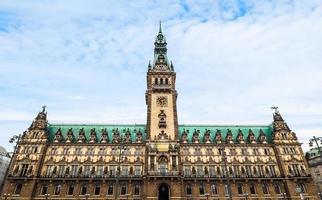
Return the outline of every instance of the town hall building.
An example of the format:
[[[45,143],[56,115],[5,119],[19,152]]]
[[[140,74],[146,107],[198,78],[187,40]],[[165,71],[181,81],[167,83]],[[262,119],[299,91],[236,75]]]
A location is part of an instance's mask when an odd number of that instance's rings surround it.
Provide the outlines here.
[[[207,199],[264,199],[301,199],[318,199],[316,189],[309,173],[308,166],[300,144],[295,134],[289,127],[275,106],[272,121],[265,125],[183,125],[178,122],[176,80],[176,74],[174,66],[168,59],[167,50],[167,43],[161,27],[154,42],[154,60],[148,65],[147,74],[147,89],[145,95],[147,110],[147,124],[56,124],[47,121],[47,113],[45,106],[38,114],[27,131],[23,133],[17,145],[3,188],[2,197],[6,199],[62,199],[66,200],[81,199],[148,199],[152,200]]]

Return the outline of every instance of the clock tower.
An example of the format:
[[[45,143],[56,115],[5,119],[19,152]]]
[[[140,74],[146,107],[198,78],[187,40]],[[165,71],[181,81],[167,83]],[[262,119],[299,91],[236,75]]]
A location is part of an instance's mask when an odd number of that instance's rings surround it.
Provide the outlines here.
[[[177,103],[177,92],[175,88],[176,74],[173,66],[171,61],[170,63],[167,57],[167,53],[166,40],[162,32],[161,25],[160,23],[160,28],[155,40],[154,57],[153,62],[149,63],[147,75],[147,89],[146,93],[147,115],[147,138],[151,141],[163,141],[178,140],[178,133],[177,110],[176,101]]]

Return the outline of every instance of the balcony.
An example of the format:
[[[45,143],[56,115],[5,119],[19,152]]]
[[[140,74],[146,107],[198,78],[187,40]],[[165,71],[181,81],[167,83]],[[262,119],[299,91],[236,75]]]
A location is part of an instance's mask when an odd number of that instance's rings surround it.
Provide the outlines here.
[[[149,171],[148,174],[148,176],[179,176],[179,171]]]

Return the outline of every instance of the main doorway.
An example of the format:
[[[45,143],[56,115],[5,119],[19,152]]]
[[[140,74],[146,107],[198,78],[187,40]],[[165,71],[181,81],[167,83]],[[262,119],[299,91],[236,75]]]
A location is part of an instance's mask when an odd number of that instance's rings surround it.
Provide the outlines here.
[[[169,200],[169,188],[167,184],[162,184],[159,186],[158,193],[158,200]]]

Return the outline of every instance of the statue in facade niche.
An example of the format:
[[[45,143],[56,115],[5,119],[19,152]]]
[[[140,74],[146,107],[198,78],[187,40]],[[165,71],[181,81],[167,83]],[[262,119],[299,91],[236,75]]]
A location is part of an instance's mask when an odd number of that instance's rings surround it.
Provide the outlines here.
[[[109,142],[108,136],[108,132],[107,132],[106,128],[105,128],[101,130],[101,143],[105,143]]]
[[[187,143],[188,141],[188,136],[189,130],[186,131],[184,128],[182,135],[181,136],[181,142],[183,143]]]
[[[141,131],[140,128],[138,132],[136,132],[136,143],[142,143],[143,141],[143,136]]]
[[[211,139],[210,130],[206,130],[205,134],[204,135],[204,143],[211,143]]]
[[[194,143],[200,143],[199,135],[200,131],[199,130],[195,130],[193,134],[192,141]]]
[[[78,140],[77,141],[78,143],[82,143],[85,142],[86,139],[85,134],[84,128],[81,128],[79,132]]]
[[[54,138],[54,142],[57,143],[62,141],[63,140],[62,131],[61,133],[61,128],[59,128],[56,133]]]
[[[67,133],[67,136],[66,143],[70,143],[73,142],[74,138],[73,132],[72,128],[70,128]]]
[[[222,140],[221,131],[217,129],[215,136],[215,140],[217,144],[223,143],[222,142]]]
[[[248,139],[249,143],[254,144],[256,143],[256,139],[254,134],[252,130],[250,128],[249,130]]]
[[[95,143],[96,141],[96,133],[95,128],[94,128],[90,130],[90,138],[89,142],[91,143]]]
[[[226,136],[226,142],[230,144],[233,143],[233,138],[232,133],[230,129],[229,128]]]
[[[245,143],[244,138],[244,136],[241,130],[239,129],[238,131],[237,140],[240,144],[244,144]]]

